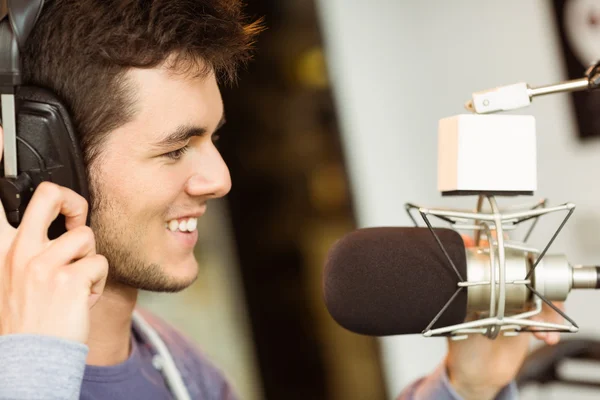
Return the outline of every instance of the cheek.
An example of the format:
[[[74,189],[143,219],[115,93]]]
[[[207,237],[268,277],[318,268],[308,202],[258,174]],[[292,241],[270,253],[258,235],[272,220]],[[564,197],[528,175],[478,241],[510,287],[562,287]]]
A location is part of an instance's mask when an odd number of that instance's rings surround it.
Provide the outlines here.
[[[158,188],[160,188],[156,194],[163,197],[168,198],[172,201],[184,192],[186,184],[189,179],[190,173],[189,165],[182,163],[177,166],[165,166],[159,169],[154,175],[150,183],[156,193]]]
[[[138,226],[147,225],[143,220],[159,217],[163,218],[169,207],[181,191],[185,180],[180,173],[163,168],[155,168],[138,166],[124,166],[118,171],[114,169],[105,169],[99,177],[100,196],[104,201],[106,210],[115,218],[125,219],[129,221],[135,220]]]
[[[158,220],[162,222],[172,206],[185,190],[185,185],[190,175],[191,164],[184,162],[174,165],[158,164],[156,160],[146,161],[137,160],[131,157],[114,155],[104,160],[97,175],[99,186],[103,191],[99,194],[109,206],[107,210],[111,215],[112,219],[124,219],[130,222],[134,221],[137,226],[145,226],[153,220]]]
[[[137,209],[147,216],[159,216],[162,223],[167,215],[171,215],[170,210],[177,202],[177,199],[181,197],[187,181],[188,171],[181,168],[168,167],[164,166],[162,168],[154,169],[152,173],[130,184],[137,186],[136,193],[132,200],[139,203]]]

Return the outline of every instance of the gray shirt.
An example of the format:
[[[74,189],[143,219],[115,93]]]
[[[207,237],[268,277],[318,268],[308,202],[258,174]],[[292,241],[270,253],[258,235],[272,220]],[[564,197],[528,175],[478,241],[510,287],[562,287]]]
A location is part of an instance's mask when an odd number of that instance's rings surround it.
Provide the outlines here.
[[[146,337],[133,325],[132,330],[132,343],[130,357],[124,362],[115,366],[103,367],[85,365],[88,349],[86,345],[52,337],[36,335],[12,335],[0,336],[0,400],[30,400],[74,400],[78,398],[88,400],[106,399],[117,400],[161,400],[172,399],[162,375],[154,366],[153,359],[156,353]],[[188,339],[164,322],[146,312],[139,312],[160,336],[167,346],[183,379],[191,398],[195,400],[235,400],[236,398],[222,373],[209,362]],[[434,373],[408,387],[397,400],[461,400],[451,386],[442,364]],[[515,384],[511,383],[498,394],[496,400],[511,400],[519,398]]]
[[[154,367],[153,359],[156,353],[146,337],[132,325],[132,344],[129,358],[124,362],[114,366],[102,367],[85,365],[88,349],[86,345],[52,337],[36,335],[8,335],[0,337],[0,399],[41,399],[45,400],[62,399],[77,399],[94,400],[98,399],[125,400],[141,399],[154,400],[173,399],[159,370]],[[191,399],[222,400],[232,400],[237,399],[222,373],[209,362],[188,339],[164,322],[146,312],[140,312],[144,318],[160,336],[167,346],[183,379]]]

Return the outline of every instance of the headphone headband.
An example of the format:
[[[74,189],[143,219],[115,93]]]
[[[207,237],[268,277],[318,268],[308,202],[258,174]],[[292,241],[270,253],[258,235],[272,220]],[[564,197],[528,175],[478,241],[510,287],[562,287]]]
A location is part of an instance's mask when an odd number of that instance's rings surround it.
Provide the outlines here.
[[[20,61],[20,52],[24,47],[27,40],[41,13],[44,4],[44,0],[0,0],[0,93],[6,94],[10,94],[14,93],[14,87],[21,84]]]

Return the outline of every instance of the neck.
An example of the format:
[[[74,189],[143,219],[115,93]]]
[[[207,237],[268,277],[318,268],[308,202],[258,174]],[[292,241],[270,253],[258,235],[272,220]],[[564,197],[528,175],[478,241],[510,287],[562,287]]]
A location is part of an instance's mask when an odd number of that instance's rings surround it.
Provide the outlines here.
[[[135,308],[138,292],[135,288],[108,282],[102,296],[91,310],[90,321],[90,332],[87,344],[89,348],[88,356],[86,361],[87,365],[104,366],[115,365],[126,361],[130,352],[131,328],[132,314]]]

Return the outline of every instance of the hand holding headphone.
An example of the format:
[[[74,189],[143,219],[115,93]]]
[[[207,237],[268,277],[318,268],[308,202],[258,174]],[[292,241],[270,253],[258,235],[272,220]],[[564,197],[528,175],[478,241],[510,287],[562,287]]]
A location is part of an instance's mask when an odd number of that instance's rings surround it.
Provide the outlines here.
[[[21,86],[21,72],[19,56],[44,4],[43,0],[0,0],[0,89],[2,113],[2,128],[0,132],[0,161],[5,158],[0,173],[0,335],[23,333],[48,335],[86,343],[89,330],[89,309],[97,302],[103,291],[108,271],[107,258],[97,254],[94,234],[89,226],[87,179],[78,141],[66,108],[51,92],[42,88]]]

